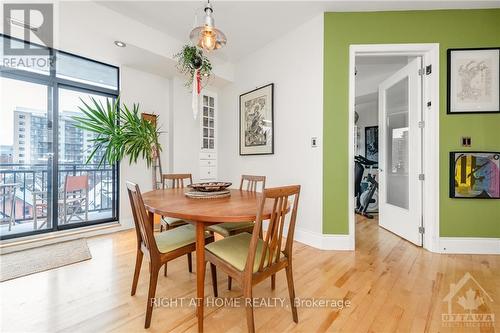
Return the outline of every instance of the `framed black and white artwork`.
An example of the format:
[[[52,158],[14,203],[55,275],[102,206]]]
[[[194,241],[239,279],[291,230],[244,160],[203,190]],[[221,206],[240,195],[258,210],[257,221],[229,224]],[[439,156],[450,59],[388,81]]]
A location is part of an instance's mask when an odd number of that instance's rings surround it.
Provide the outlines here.
[[[239,141],[240,155],[262,155],[274,153],[274,132],[273,111],[274,85],[272,83],[240,95],[239,102],[240,136]]]
[[[448,79],[447,110],[447,114],[482,113],[500,113],[500,48],[482,48],[478,49],[448,49]]]
[[[365,127],[365,156],[367,159],[378,163],[378,126],[367,126],[369,127]]]

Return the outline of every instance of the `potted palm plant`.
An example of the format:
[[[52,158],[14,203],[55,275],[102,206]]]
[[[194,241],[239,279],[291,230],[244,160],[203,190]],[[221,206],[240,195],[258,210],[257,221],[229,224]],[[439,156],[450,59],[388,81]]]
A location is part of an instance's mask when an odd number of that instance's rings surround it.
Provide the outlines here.
[[[131,109],[124,104],[120,106],[120,98],[113,100],[107,99],[106,105],[92,97],[89,104],[82,100],[83,106],[79,107],[84,116],[74,116],[73,119],[78,122],[77,127],[87,131],[95,133],[96,137],[92,139],[94,146],[86,162],[89,163],[100,150],[104,152],[99,162],[100,165],[105,162],[112,165],[128,156],[130,164],[137,162],[138,158],[144,159],[150,168],[157,155],[162,150],[159,140],[160,131],[156,126],[149,121],[141,117],[138,104],[133,104]]]

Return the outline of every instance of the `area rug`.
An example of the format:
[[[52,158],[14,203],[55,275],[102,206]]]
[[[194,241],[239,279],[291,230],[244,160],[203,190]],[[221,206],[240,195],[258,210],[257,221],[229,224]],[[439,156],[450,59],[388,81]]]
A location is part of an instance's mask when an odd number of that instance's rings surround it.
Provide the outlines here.
[[[0,282],[56,268],[91,259],[92,257],[85,238],[76,240],[68,241],[15,252],[4,254],[0,256]]]

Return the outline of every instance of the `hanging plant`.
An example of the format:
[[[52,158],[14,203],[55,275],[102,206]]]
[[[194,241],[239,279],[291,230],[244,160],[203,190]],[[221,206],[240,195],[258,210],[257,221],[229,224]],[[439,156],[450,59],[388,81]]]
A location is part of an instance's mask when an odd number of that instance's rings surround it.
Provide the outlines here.
[[[202,50],[195,46],[188,45],[184,45],[181,51],[173,56],[177,59],[177,69],[187,77],[187,82],[186,80],[185,86],[190,89],[193,85],[193,79],[195,75],[196,70],[199,70],[201,79],[201,84],[203,87],[207,84],[212,73],[212,65],[209,59],[204,55]]]

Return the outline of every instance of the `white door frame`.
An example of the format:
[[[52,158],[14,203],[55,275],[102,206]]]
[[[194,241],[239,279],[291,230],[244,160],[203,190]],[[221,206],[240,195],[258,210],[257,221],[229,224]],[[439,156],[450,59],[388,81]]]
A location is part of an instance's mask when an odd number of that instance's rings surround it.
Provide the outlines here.
[[[433,252],[439,252],[439,101],[439,43],[427,43],[425,44],[376,44],[350,45],[349,52],[349,125],[348,132],[349,156],[348,179],[349,183],[348,190],[349,242],[351,249],[355,250],[355,213],[354,178],[354,140],[355,82],[355,56],[421,56],[423,68],[432,64],[432,73],[423,77],[422,96],[423,118],[424,123],[423,140],[422,172],[424,173],[422,210],[423,214],[423,225],[425,229],[423,240],[423,247]]]

